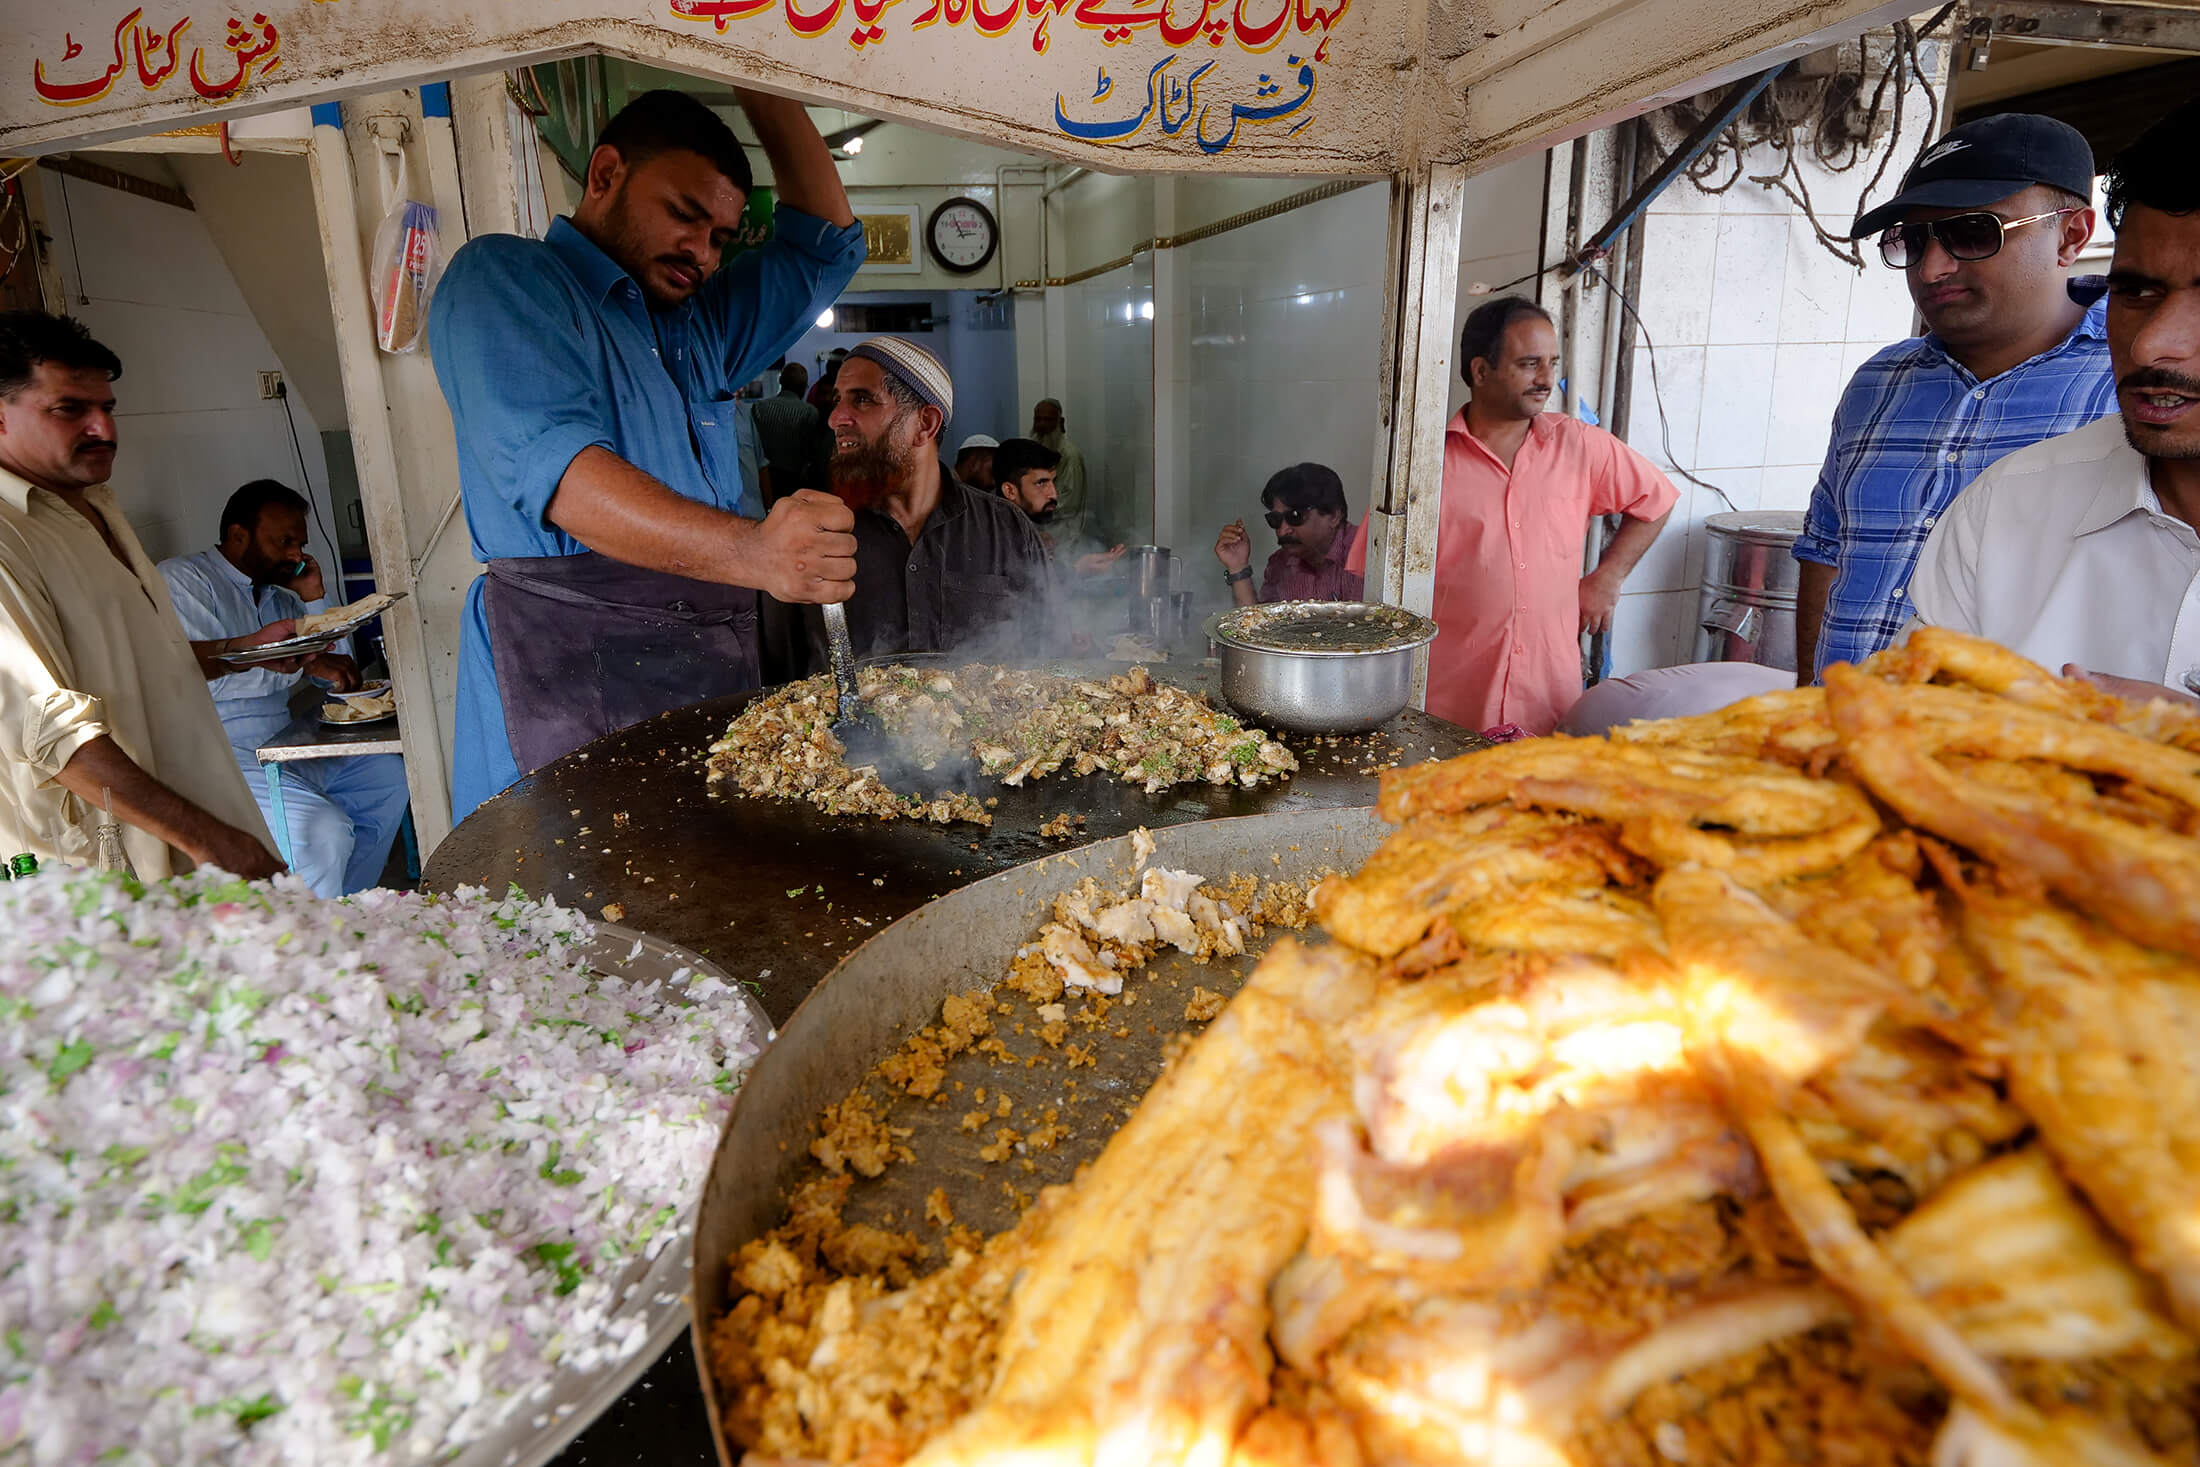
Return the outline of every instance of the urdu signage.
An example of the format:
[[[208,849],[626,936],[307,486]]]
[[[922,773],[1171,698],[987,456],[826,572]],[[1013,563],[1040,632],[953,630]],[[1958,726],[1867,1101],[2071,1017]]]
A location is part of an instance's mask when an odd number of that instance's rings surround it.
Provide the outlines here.
[[[594,49],[691,72],[729,77],[1122,170],[1363,173],[1387,169],[1399,144],[1394,21],[1402,0],[469,0],[259,0],[256,10],[198,0],[4,0],[12,15],[0,36],[0,155],[28,153],[439,79]]]

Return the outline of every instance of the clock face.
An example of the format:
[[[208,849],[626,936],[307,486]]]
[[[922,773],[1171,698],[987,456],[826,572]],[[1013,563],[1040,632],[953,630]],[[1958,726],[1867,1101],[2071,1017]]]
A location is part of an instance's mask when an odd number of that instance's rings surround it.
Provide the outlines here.
[[[944,268],[957,273],[971,273],[983,267],[992,257],[997,245],[997,227],[994,217],[984,205],[967,198],[955,198],[944,203],[932,214],[927,233],[928,246],[935,260]]]

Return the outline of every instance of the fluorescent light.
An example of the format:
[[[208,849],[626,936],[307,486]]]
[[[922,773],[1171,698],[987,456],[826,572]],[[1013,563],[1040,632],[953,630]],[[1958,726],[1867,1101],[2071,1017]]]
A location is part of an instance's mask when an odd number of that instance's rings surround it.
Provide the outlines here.
[[[827,330],[832,330],[834,326],[834,311],[828,308],[817,317],[815,324],[818,329]]]
[[[1155,316],[1155,305],[1150,299],[1141,303],[1140,308],[1140,314],[1143,319],[1152,320]]]
[[[850,155],[860,154],[864,145],[864,137],[859,134],[848,138],[842,145],[844,152]]]

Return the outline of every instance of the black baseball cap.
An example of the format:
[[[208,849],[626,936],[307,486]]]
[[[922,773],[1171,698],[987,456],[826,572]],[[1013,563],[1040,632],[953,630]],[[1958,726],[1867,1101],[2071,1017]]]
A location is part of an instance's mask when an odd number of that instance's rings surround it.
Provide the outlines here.
[[[2043,115],[2011,112],[1987,116],[1954,128],[1931,146],[1911,165],[1896,196],[1856,218],[1850,238],[1871,236],[1896,223],[1910,208],[1973,208],[1995,203],[2035,184],[2048,184],[2090,201],[2095,177],[2092,151],[2085,137],[2070,125]]]

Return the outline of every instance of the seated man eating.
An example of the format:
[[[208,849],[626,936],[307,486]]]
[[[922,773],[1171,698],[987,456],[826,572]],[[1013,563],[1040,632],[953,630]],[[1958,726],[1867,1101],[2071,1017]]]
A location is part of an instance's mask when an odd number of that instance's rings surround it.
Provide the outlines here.
[[[403,760],[396,754],[303,760],[287,766],[284,806],[279,816],[255,751],[292,722],[290,701],[300,682],[309,675],[342,692],[360,687],[359,673],[344,641],[307,660],[302,671],[255,667],[213,678],[209,686],[234,758],[272,831],[288,842],[290,866],[319,897],[334,898],[377,885],[410,800]],[[158,564],[188,637],[204,640],[244,634],[277,620],[298,619],[325,609],[323,570],[306,550],[308,503],[299,493],[274,480],[258,480],[238,488],[222,510],[219,542],[210,549]]]

